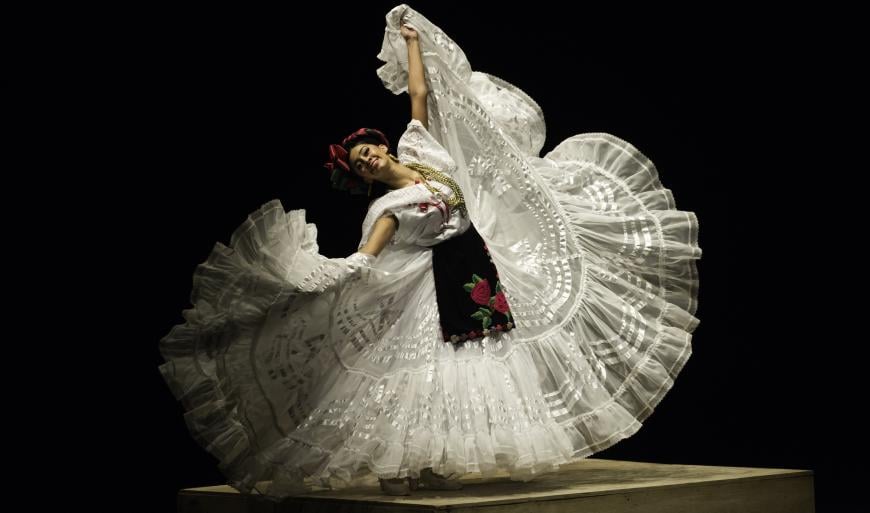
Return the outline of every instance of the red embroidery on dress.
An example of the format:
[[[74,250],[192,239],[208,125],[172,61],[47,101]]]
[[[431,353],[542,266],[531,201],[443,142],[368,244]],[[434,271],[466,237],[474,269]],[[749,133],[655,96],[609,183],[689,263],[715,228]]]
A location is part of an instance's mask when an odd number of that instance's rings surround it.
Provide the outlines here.
[[[440,210],[442,217],[442,223],[446,223],[449,218],[449,214],[446,212],[445,205],[441,200],[436,203],[431,204]]]
[[[509,306],[501,285],[500,281],[496,280],[495,295],[493,296],[488,280],[480,277],[476,274],[472,274],[472,281],[463,285],[464,288],[474,302],[479,305],[478,310],[471,315],[472,318],[481,321],[482,327],[481,333],[485,335],[489,334],[491,330],[502,331],[502,327],[500,324],[491,328],[494,313],[498,312],[506,316],[509,322],[505,326],[508,330],[513,327],[512,318]]]

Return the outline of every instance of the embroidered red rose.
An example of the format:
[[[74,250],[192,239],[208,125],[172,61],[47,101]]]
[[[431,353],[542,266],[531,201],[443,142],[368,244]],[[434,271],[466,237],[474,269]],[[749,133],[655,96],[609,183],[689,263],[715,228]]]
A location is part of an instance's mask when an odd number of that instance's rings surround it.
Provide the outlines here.
[[[507,302],[506,298],[503,292],[498,292],[495,297],[494,308],[497,311],[503,314],[507,313],[509,310],[509,306]]]
[[[488,305],[490,298],[490,286],[487,279],[483,279],[475,284],[474,288],[471,292],[471,299],[476,303],[482,305]]]

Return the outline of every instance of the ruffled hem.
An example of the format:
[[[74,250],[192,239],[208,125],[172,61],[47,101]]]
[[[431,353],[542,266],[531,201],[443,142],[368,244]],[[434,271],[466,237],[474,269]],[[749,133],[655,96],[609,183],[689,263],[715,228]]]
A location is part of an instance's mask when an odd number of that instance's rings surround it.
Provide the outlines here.
[[[305,222],[305,210],[285,211],[279,200],[273,200],[256,211],[233,233],[229,247],[217,243],[207,260],[198,266],[194,274],[191,298],[192,308],[183,312],[185,323],[177,325],[160,342],[160,351],[166,361],[159,369],[170,389],[186,410],[185,421],[195,440],[221,462],[219,466],[234,487],[249,491],[253,483],[251,476],[261,476],[265,472],[256,457],[257,447],[282,437],[287,426],[277,426],[263,420],[268,416],[269,404],[260,394],[250,392],[259,379],[252,351],[274,305],[291,300],[296,293],[296,285],[312,272],[324,258],[317,253],[316,226]],[[301,377],[309,371],[315,360],[313,351],[296,355]],[[302,387],[287,394],[305,395]],[[299,304],[316,299],[307,297],[298,299]]]
[[[506,471],[511,479],[524,482],[605,449],[634,434],[672,386],[691,353],[690,335],[676,328],[663,329],[652,345],[636,359],[630,374],[612,395],[607,389],[607,370],[574,367],[578,361],[564,358],[578,345],[571,333],[583,329],[584,320],[579,317],[548,339],[517,346],[503,361],[486,358],[486,345],[498,343],[493,337],[470,345],[452,358],[436,361],[432,366],[377,378],[346,371],[339,388],[348,392],[323,403],[296,431],[257,455],[259,474],[251,474],[244,480],[249,483],[271,479],[262,492],[277,498],[322,488],[337,489],[354,486],[376,484],[376,478],[419,477],[420,470],[429,466],[442,475],[475,473],[486,477]],[[369,421],[379,425],[377,434],[357,428],[355,419],[371,418],[372,404],[383,404],[387,415]],[[547,397],[530,393],[542,377],[551,383],[566,382],[559,395]],[[361,405],[356,412],[347,408],[336,414],[338,404]],[[413,404],[431,405],[413,412],[404,406]],[[432,429],[449,419],[452,427],[446,430]],[[594,409],[587,409],[586,401],[601,401]],[[456,394],[458,388],[471,392]]]
[[[354,288],[332,294],[297,295],[300,283],[330,271],[332,263],[316,253],[315,228],[304,223],[304,210],[284,214],[279,202],[267,204],[235,233],[229,249],[219,245],[194,277],[193,309],[185,312],[186,321],[161,341],[166,381],[189,411],[185,417],[195,438],[218,458],[232,485],[244,492],[269,479],[263,493],[277,498],[324,486],[332,488],[374,483],[376,477],[418,476],[423,467],[444,474],[508,472],[512,479],[524,481],[602,450],[635,433],[671,387],[691,354],[691,332],[696,328],[698,223],[693,213],[677,211],[670,191],[663,187],[651,162],[627,142],[606,134],[582,134],[566,140],[543,158],[513,152],[535,150],[536,138],[507,144],[503,138],[481,129],[474,138],[452,139],[451,152],[468,152],[468,168],[456,179],[479,193],[468,205],[506,284],[516,325],[512,331],[467,342],[458,349],[440,339],[426,253],[394,255],[396,265],[368,290],[378,299],[368,306],[353,301]],[[437,87],[443,99],[475,80],[459,47],[422,17],[420,36],[438,47],[438,70],[453,77]],[[498,116],[454,98],[453,109],[430,117],[433,134],[503,123]],[[388,63],[378,71],[388,88],[400,93],[402,63],[391,42],[399,20],[411,10],[402,5],[388,14],[388,32],[380,57]],[[489,83],[508,91],[523,111],[544,120],[539,108],[514,90],[489,78]],[[469,113],[468,127],[447,123]],[[473,161],[479,150],[480,143],[491,153]]]
[[[659,316],[632,314],[630,331],[602,331],[602,327],[625,326],[624,293],[637,288],[592,262],[585,268],[583,301],[578,303],[570,320],[537,338],[523,339],[510,332],[468,342],[457,352],[447,343],[425,364],[376,375],[348,366],[330,351],[305,353],[301,338],[284,341],[286,351],[297,353],[299,386],[292,397],[266,399],[253,390],[260,380],[254,349],[271,307],[293,295],[279,289],[275,269],[286,275],[288,270],[263,257],[266,247],[275,255],[296,254],[273,240],[280,233],[303,234],[304,212],[278,216],[274,202],[249,219],[233,238],[233,249],[218,247],[198,274],[193,310],[184,312],[188,322],[173,329],[160,345],[167,363],[160,368],[169,385],[188,410],[185,418],[196,440],[217,458],[231,485],[246,493],[257,488],[271,497],[281,497],[325,487],[333,489],[375,483],[376,477],[418,476],[423,467],[445,474],[508,472],[513,480],[525,481],[602,450],[635,433],[669,389],[691,353],[690,332],[697,320],[653,296],[649,305],[661,307]],[[274,404],[302,404],[286,416],[273,417]],[[289,236],[282,243],[297,247],[315,247],[308,238]],[[315,400],[304,388],[316,385],[326,391]],[[254,282],[273,286],[230,286],[226,284]],[[261,279],[238,281],[243,274]]]
[[[677,210],[672,192],[661,184],[658,173],[652,161],[630,143],[607,133],[588,133],[574,136],[565,140],[545,156],[544,160],[556,165],[540,165],[537,169],[564,212],[579,243],[598,264],[611,269],[616,268],[620,274],[633,274],[639,285],[662,297],[670,307],[683,310],[684,323],[678,327],[693,332],[699,323],[696,317],[699,281],[696,261],[703,255],[698,241],[699,223],[694,212]]]

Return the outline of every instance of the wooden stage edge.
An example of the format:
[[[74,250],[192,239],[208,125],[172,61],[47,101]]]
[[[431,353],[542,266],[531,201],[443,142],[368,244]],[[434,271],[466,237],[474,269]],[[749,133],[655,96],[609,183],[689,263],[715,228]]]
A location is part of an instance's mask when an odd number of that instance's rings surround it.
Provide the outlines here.
[[[407,496],[389,496],[382,493],[377,485],[332,491],[324,490],[289,498],[278,504],[255,495],[243,495],[228,486],[213,486],[180,490],[178,497],[178,511],[182,513],[288,512],[393,513],[441,511],[455,513],[516,513],[533,511],[539,513],[593,512],[606,513],[723,513],[727,512],[764,513],[814,513],[813,471],[807,470],[663,464],[588,458],[561,467],[559,471],[542,475],[528,482],[511,481],[507,475],[483,478],[473,473],[459,478],[465,488],[457,491],[426,490],[422,487]]]

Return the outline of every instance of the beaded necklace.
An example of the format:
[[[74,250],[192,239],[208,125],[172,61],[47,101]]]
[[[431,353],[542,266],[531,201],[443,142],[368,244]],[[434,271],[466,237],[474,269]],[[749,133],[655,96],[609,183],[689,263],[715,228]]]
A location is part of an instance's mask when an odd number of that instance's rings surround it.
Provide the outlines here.
[[[428,180],[433,179],[447,185],[453,192],[453,197],[446,201],[451,208],[458,208],[463,217],[467,217],[467,212],[462,192],[457,183],[450,177],[440,171],[425,165],[417,163],[409,162],[404,165],[420,173],[424,178],[423,184],[435,195],[445,199],[442,192],[428,183]]]

